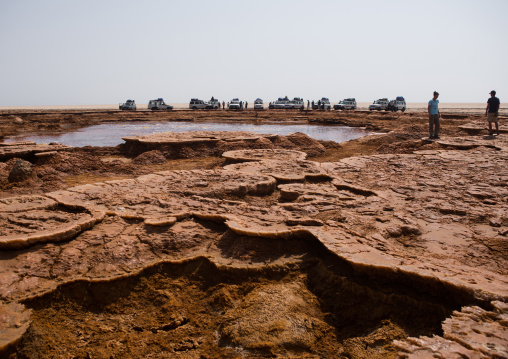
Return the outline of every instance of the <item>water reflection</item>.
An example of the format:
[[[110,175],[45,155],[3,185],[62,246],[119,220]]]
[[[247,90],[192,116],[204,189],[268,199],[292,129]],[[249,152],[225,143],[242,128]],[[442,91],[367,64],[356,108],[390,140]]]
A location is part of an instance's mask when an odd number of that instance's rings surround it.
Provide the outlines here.
[[[121,137],[137,135],[144,135],[165,132],[208,131],[249,131],[258,133],[275,134],[287,136],[292,133],[301,132],[315,139],[342,142],[364,136],[368,133],[362,129],[331,125],[289,124],[263,124],[241,123],[165,122],[127,122],[125,123],[110,123],[86,127],[74,132],[70,132],[61,134],[24,136],[8,138],[4,142],[23,141],[34,141],[38,143],[47,143],[54,142],[76,147],[91,146],[115,146],[124,142]]]

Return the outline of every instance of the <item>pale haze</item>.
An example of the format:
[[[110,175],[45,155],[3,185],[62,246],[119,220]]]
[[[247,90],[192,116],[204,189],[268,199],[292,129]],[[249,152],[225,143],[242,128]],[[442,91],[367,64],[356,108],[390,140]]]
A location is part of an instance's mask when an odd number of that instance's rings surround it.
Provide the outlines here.
[[[249,101],[261,96],[267,103],[283,95],[313,100],[327,96],[334,102],[346,97],[356,97],[357,101],[370,102],[377,98],[403,96],[410,102],[424,102],[430,99],[434,90],[440,91],[442,102],[486,102],[490,90],[496,90],[502,102],[508,102],[508,20],[508,0],[467,1],[370,0],[350,1],[154,1],[74,1],[66,0],[30,1],[0,0],[0,106],[31,106],[113,104],[131,98],[142,104],[160,96],[170,103],[184,103],[195,97],[208,100],[212,95],[227,102],[234,97]]]

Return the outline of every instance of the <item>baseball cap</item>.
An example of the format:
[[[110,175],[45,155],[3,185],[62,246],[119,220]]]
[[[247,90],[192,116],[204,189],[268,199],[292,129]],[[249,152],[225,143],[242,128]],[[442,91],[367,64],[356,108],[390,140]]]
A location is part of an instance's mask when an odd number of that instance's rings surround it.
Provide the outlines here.
[[[493,90],[489,93],[492,94],[496,95],[496,91],[494,90]]]

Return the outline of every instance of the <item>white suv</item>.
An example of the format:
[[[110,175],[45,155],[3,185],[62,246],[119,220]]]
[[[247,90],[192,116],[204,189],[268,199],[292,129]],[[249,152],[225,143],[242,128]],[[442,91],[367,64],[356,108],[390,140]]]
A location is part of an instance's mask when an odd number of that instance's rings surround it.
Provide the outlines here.
[[[356,110],[357,107],[355,98],[348,98],[341,101],[337,104],[334,107],[335,110]]]
[[[189,106],[190,109],[206,109],[207,107],[207,103],[201,100],[193,98],[194,99],[191,99]]]
[[[302,98],[296,98],[296,97],[291,101],[287,102],[284,106],[285,109],[304,109],[305,106]]]
[[[259,98],[257,98],[254,102],[254,108],[255,110],[260,109],[264,109],[263,102],[263,100]]]
[[[151,109],[152,111],[161,110],[173,110],[173,106],[169,105],[164,102],[163,98],[159,98],[155,100],[150,100],[148,104],[148,109]]]
[[[373,111],[374,110],[380,111],[382,110],[386,110],[389,104],[389,102],[388,98],[382,98],[375,101],[374,102],[374,103],[369,106],[369,110]]]
[[[393,111],[397,112],[395,111],[401,110],[403,113],[406,109],[406,102],[404,98],[405,97],[399,96],[394,100],[390,101],[388,108],[389,110]]]
[[[313,101],[312,109],[315,110],[319,110],[323,109],[326,110],[331,110],[331,105],[329,100],[330,99],[322,97],[319,101]]]
[[[241,109],[241,107],[240,100],[238,98],[234,98],[229,104],[229,109]]]
[[[274,102],[272,106],[273,106],[274,109],[282,109],[286,108],[286,104],[290,102],[290,100],[286,97],[284,98],[278,98],[278,100]]]
[[[119,105],[119,109],[122,110],[129,110],[136,111],[136,105],[134,100],[129,99],[124,103],[120,103]]]

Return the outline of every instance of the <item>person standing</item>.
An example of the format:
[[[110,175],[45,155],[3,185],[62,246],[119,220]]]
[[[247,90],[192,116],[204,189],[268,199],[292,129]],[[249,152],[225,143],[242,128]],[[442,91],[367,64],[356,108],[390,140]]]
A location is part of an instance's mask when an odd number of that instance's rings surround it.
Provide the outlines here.
[[[225,103],[223,100],[222,104],[222,108],[224,111],[225,107]]]
[[[428,105],[429,121],[429,139],[439,139],[440,119],[440,114],[438,106],[439,102],[438,98],[439,94],[438,92],[434,91],[433,95],[433,99],[429,101]]]
[[[248,103],[249,102],[245,101],[245,109],[249,108],[248,107]]]
[[[311,109],[310,108],[310,100],[307,100],[307,110]]]
[[[492,125],[493,121],[495,124],[496,130],[498,137],[500,133],[498,121],[498,114],[500,105],[500,101],[496,96],[496,92],[497,91],[493,90],[490,93],[491,97],[488,99],[487,103],[486,112],[489,128],[489,136],[493,136]]]

